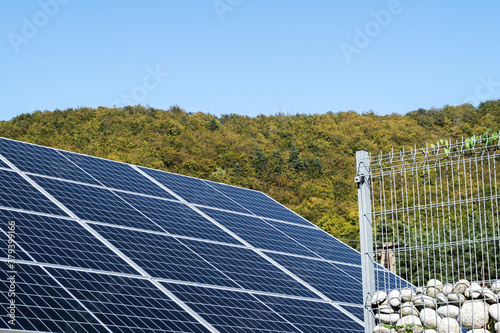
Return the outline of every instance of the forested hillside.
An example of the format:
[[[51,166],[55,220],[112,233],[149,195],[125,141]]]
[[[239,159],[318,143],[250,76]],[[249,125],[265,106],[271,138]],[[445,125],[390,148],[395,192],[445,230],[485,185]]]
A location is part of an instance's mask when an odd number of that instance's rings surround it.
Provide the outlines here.
[[[477,108],[467,104],[455,107],[447,106],[440,109],[419,110],[403,115],[378,116],[373,113],[359,114],[353,111],[310,115],[299,114],[249,117],[233,114],[216,117],[209,114],[187,112],[177,106],[162,110],[141,106],[118,108],[85,108],[37,112],[18,116],[10,121],[0,122],[0,136],[178,173],[246,187],[263,191],[330,233],[356,247],[358,237],[357,196],[354,182],[356,150],[364,149],[373,153],[412,146],[422,147],[428,141],[434,142],[441,138],[456,138],[484,133],[488,128],[498,130],[500,126],[500,100],[483,102]]]

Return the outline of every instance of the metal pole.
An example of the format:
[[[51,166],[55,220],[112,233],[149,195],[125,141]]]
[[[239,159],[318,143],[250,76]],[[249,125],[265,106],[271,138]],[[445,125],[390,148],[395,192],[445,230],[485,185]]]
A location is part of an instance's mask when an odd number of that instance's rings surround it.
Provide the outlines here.
[[[366,304],[371,298],[375,291],[374,263],[373,254],[372,223],[371,204],[371,197],[370,193],[371,189],[370,158],[367,151],[362,150],[356,152],[356,158],[357,174],[355,181],[358,187],[358,198],[359,216],[360,238],[362,275],[363,297],[365,303],[364,312],[365,333],[372,333],[375,326],[375,320],[368,306],[372,305],[370,303]]]

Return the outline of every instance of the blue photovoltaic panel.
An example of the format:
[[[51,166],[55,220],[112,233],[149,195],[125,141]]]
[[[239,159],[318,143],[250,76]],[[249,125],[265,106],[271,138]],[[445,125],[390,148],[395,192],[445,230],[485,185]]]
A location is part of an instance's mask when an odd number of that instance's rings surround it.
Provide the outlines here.
[[[61,151],[61,153],[83,169],[107,187],[145,194],[172,199],[176,199],[162,188],[158,186],[127,164],[74,153]]]
[[[381,266],[375,264],[375,272],[377,285],[376,286],[376,290],[385,290],[389,285],[391,289],[400,289],[406,287],[413,287],[409,283],[398,276],[385,269],[381,269]],[[345,272],[361,283],[362,281],[362,271],[361,266],[357,266],[345,265],[337,263],[332,263],[332,265],[341,270]]]
[[[227,185],[213,182],[207,182],[208,184],[250,211],[255,215],[300,224],[311,226],[312,224],[306,220],[272,199],[264,194],[264,193],[237,187]]]
[[[46,190],[81,219],[145,229],[157,231],[162,231],[162,229],[124,201],[110,190],[85,185],[66,182],[41,177],[31,176],[31,178]]]
[[[253,290],[308,297],[318,297],[314,293],[259,255],[252,250],[246,248],[242,248],[190,240],[182,240],[183,243],[200,255],[244,288]]]
[[[130,194],[117,192],[116,194],[135,207],[151,219],[168,232],[174,234],[229,243],[241,244],[239,241],[212,222],[202,216],[187,205],[182,203]]]
[[[323,332],[336,333],[357,332],[361,333],[364,332],[364,328],[352,319],[329,303],[325,303],[280,297],[267,296],[261,295],[254,295],[292,324],[305,333],[318,333]]]
[[[0,210],[0,222],[5,226],[9,221],[13,221],[15,226],[15,238],[18,248],[16,255],[18,259],[33,260],[39,262],[85,268],[135,274],[138,272],[75,221],[37,215]],[[30,255],[24,253],[21,248]]]
[[[3,168],[11,169],[10,166],[7,165],[7,164],[0,160],[0,167]]]
[[[215,210],[209,209],[201,208],[202,211],[252,245],[258,248],[295,254],[313,257],[319,257],[314,253],[282,232],[276,229],[262,219],[254,217]]]
[[[235,283],[198,255],[182,244],[176,239],[170,236],[134,231],[97,225],[93,225],[97,231],[148,273],[155,277],[184,281],[194,282],[233,287],[238,287]]]
[[[250,213],[245,208],[239,205],[210,186],[203,180],[171,173],[145,168],[140,169],[155,179],[163,185],[170,189],[185,200],[191,203],[213,207],[239,212]]]
[[[243,332],[251,333],[256,332],[268,333],[279,332],[301,332],[257,299],[251,295],[243,292],[232,291],[168,283],[163,283],[167,288],[199,314],[213,326],[222,333]]]
[[[75,165],[70,161],[60,154],[57,150],[40,146],[28,144],[16,141],[0,138],[0,154],[6,158],[20,170],[32,173],[82,182],[93,184],[99,183]]]
[[[0,297],[4,311],[12,298],[15,302],[15,325],[8,324],[9,317],[3,312],[0,318],[0,328],[7,329],[48,332],[108,332],[102,325],[60,286],[56,282],[42,267],[16,263],[15,286],[15,297],[9,298],[8,291],[10,287],[7,280],[7,275],[11,276],[6,263],[1,262],[2,274],[0,285],[2,289]]]
[[[401,289],[407,287],[414,287],[410,283],[386,269],[383,269],[380,265],[375,265],[375,271],[377,286],[375,287],[379,290],[385,290],[388,286],[392,289]]]
[[[13,328],[45,332],[102,332],[106,326],[113,332],[209,332],[182,303],[189,305],[194,311],[221,332],[315,332],[364,332],[361,323],[363,317],[360,254],[264,194],[260,192],[145,168],[138,170],[130,165],[4,139],[0,139],[0,154],[17,168],[28,173],[30,178],[45,190],[40,191],[17,172],[4,169],[10,164],[0,160],[0,219],[2,234],[6,236],[8,221],[16,221],[17,259],[37,262],[46,268],[19,263],[19,326]],[[376,265],[377,287],[401,288],[409,285],[403,280]],[[44,191],[49,193],[68,209],[68,214],[47,198]],[[5,260],[8,237],[2,237],[0,254]],[[156,283],[156,279],[180,299],[173,301],[167,292]],[[5,315],[0,322],[0,330],[8,328]],[[322,299],[319,292],[340,305],[334,305]],[[86,224],[67,215],[85,220]],[[248,248],[237,239],[253,246]]]
[[[362,286],[361,282],[353,278],[346,273],[338,269],[334,269],[331,263],[325,261],[309,259],[271,253],[268,253],[267,255],[299,277],[307,283],[334,301],[359,304],[363,303],[362,295],[360,292]]]
[[[346,310],[350,313],[352,314],[362,321],[364,321],[364,308],[361,306],[355,306],[341,305],[340,307]]]
[[[150,333],[157,332],[184,332],[201,333],[209,331],[178,305],[149,281],[124,277],[49,268],[48,270],[78,299],[106,325],[113,332],[146,332]],[[91,330],[83,332],[95,332]]]
[[[0,206],[50,214],[66,216],[68,215],[63,211],[27,181],[23,179],[20,175],[15,172],[0,170]]]
[[[271,221],[266,221],[283,232],[319,255],[325,259],[335,261],[343,262],[360,265],[361,263],[361,258],[360,253],[318,228],[307,228],[299,226],[283,223]]]

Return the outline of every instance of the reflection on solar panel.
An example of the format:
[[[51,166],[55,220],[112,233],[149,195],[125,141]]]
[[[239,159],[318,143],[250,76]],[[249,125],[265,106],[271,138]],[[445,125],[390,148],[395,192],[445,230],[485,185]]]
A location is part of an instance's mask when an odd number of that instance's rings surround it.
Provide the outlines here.
[[[362,332],[360,254],[262,193],[203,180],[0,138],[0,262],[3,272],[0,295],[1,304],[16,304],[1,315],[0,330],[40,332],[350,332]],[[402,283],[400,279],[381,270],[376,270],[395,285]]]

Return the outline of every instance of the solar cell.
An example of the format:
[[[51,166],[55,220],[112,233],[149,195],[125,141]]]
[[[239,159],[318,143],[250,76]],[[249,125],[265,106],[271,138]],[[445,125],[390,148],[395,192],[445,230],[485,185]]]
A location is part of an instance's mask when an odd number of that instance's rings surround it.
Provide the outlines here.
[[[6,163],[1,160],[0,161],[0,168],[4,168],[11,169],[11,167],[6,164]]]
[[[32,260],[45,263],[85,268],[134,274],[138,272],[85,229],[76,221],[25,213],[0,210],[0,223],[5,226],[9,221],[13,221],[15,226],[15,239],[17,243],[24,251],[18,249],[16,253],[17,259]]]
[[[392,289],[399,289],[407,287],[412,287],[412,285],[400,277],[396,275],[388,270],[384,269],[380,266],[376,264],[374,273],[375,273],[377,285],[377,289],[380,290],[387,289],[388,285]]]
[[[241,332],[249,332],[247,333],[260,332],[264,333],[271,332],[300,332],[288,322],[253,296],[247,293],[194,286],[169,283],[162,283],[178,297],[206,319],[206,320],[222,333]]]
[[[252,245],[258,248],[290,253],[307,256],[318,257],[315,253],[311,251],[282,232],[273,227],[260,218],[210,209],[201,208],[202,211]]]
[[[115,193],[119,196],[135,207],[167,231],[173,234],[230,243],[241,244],[238,240],[204,217],[192,209],[187,205],[182,203],[125,193]]]
[[[92,226],[102,235],[120,250],[133,260],[147,272],[154,277],[177,280],[233,287],[237,287],[236,283],[222,273],[204,259],[184,245],[174,237],[164,235],[141,232],[98,225]]]
[[[397,288],[412,287],[409,283],[393,273],[385,269],[379,269],[382,267],[375,263],[375,271],[374,271],[377,284],[375,289],[379,290],[386,289],[388,285],[391,288]],[[331,263],[334,267],[345,272],[361,283],[362,281],[362,271],[361,266],[357,266],[347,265],[336,263]]]
[[[361,265],[361,258],[359,253],[345,244],[318,228],[307,228],[295,225],[277,222],[268,220],[267,222],[279,230],[283,232],[323,258],[329,260]]]
[[[358,304],[363,304],[362,294],[360,292],[362,288],[361,282],[353,278],[346,273],[338,269],[334,269],[331,263],[324,261],[270,253],[268,255],[273,259],[309,284],[334,301]]]
[[[205,181],[206,183],[216,189],[227,197],[230,198],[254,214],[258,216],[301,224],[311,226],[312,224],[308,221],[293,212],[261,192],[246,189],[218,183]]]
[[[336,333],[355,332],[364,332],[363,326],[352,319],[329,303],[319,302],[297,299],[260,295],[254,295],[259,299],[288,321],[305,333],[317,333],[332,332]]]
[[[7,280],[7,275],[12,276],[5,262],[1,262],[2,272],[1,282],[2,290],[0,297],[2,305],[9,304],[13,299],[15,306],[14,314],[16,320],[10,324],[11,317],[4,315],[0,316],[0,324],[2,329],[7,329],[49,332],[109,332],[101,324],[74,299],[41,267],[23,264],[16,264],[15,285],[15,296],[9,297],[10,281]]]
[[[172,195],[146,178],[129,165],[124,163],[73,153],[61,151],[61,153],[96,179],[101,183],[108,187],[116,189],[162,197],[171,199],[175,199]]]
[[[48,270],[78,299],[108,327],[114,332],[186,332],[201,333],[210,331],[200,324],[188,313],[156,287],[150,281],[119,276],[115,276],[78,271],[74,271],[49,268]],[[90,330],[84,332],[94,332]]]
[[[183,243],[195,252],[199,254],[209,262],[244,288],[254,290],[276,293],[308,297],[318,297],[308,289],[252,250],[245,248],[233,247],[224,245],[202,242],[191,240],[183,240]]]
[[[68,208],[81,219],[150,230],[162,231],[162,229],[124,201],[110,190],[106,189],[68,182],[41,177],[32,176],[33,179],[59,201]]]
[[[249,211],[210,186],[203,180],[181,175],[145,168],[139,168],[144,172],[155,179],[166,187],[174,191],[178,195],[188,202],[200,205],[202,205],[239,212],[249,213]]]
[[[64,212],[37,189],[15,172],[11,171],[0,170],[0,206],[19,209],[36,212],[66,216],[68,215]]]
[[[355,306],[341,305],[340,307],[346,310],[357,318],[362,321],[364,321],[364,308],[361,306]]]
[[[19,142],[17,141],[0,138],[0,153],[19,169],[23,171],[37,174],[83,182],[91,184],[98,184],[98,182],[63,156],[55,149]]]

